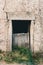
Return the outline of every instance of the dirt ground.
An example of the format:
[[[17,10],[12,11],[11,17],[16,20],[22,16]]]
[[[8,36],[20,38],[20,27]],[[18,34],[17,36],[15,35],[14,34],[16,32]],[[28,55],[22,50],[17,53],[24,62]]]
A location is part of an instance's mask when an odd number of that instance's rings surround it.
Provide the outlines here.
[[[1,60],[0,65],[27,65],[25,64],[21,64],[13,63],[9,63],[9,64],[3,61],[2,62]]]
[[[0,65],[27,65],[25,64],[21,64],[13,63],[9,63],[9,64],[3,61],[2,62],[1,60]],[[38,63],[40,64],[36,64],[39,65],[43,65],[43,62]],[[30,64],[29,63],[29,65],[30,65]]]

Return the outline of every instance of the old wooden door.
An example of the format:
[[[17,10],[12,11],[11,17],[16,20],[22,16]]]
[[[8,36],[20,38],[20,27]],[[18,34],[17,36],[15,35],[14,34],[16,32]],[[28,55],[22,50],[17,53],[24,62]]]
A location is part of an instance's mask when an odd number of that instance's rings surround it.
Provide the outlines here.
[[[19,33],[17,34],[13,34],[13,46],[17,45],[20,46],[29,47],[29,33]]]
[[[12,38],[13,42],[12,40],[13,43],[13,46],[17,45],[20,46],[29,47],[30,43],[30,27],[31,21],[29,20],[14,20],[12,21],[12,25],[13,31],[12,29],[13,33],[12,36],[13,40]]]

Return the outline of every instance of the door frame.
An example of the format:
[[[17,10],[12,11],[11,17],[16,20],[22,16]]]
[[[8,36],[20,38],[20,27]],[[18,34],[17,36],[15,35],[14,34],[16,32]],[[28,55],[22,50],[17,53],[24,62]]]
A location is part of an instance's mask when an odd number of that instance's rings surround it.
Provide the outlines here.
[[[32,53],[34,50],[34,24],[35,20],[31,20],[30,31],[30,42]],[[9,20],[9,39],[10,43],[9,41],[10,49],[11,51],[12,49],[12,20]],[[14,20],[15,20],[15,19],[14,18]]]

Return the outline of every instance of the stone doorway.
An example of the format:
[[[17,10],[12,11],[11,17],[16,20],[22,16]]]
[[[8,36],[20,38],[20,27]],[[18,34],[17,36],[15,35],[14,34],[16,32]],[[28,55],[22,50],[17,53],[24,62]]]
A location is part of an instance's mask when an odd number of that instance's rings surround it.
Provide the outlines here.
[[[19,46],[23,46],[31,48],[30,47],[30,32],[31,20],[12,20],[12,46],[18,45]]]

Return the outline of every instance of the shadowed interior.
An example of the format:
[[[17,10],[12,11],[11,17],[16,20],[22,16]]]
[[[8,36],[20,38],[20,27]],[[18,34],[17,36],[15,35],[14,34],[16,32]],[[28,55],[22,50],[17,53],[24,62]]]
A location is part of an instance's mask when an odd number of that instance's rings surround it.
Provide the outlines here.
[[[12,20],[12,24],[13,30],[12,29],[13,34],[16,33],[25,33],[29,32],[30,28],[30,20]]]

